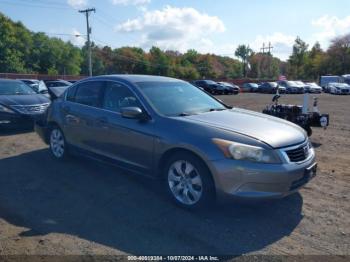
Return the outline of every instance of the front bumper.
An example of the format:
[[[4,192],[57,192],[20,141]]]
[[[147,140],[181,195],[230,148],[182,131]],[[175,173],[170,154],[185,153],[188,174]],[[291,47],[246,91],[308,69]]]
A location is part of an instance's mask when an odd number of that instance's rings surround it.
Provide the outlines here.
[[[311,180],[316,174],[317,165],[315,161],[315,156],[314,154],[303,163],[264,164],[256,163],[251,163],[243,161],[237,161],[228,159],[224,159],[210,162],[210,168],[214,178],[216,189],[218,199],[224,201],[232,198],[241,199],[265,199],[282,198],[295,192]]]
[[[37,120],[34,125],[34,129],[35,131],[43,141],[47,144],[49,143],[48,138],[48,134],[49,128],[45,121],[41,119],[42,120]]]
[[[0,113],[0,128],[11,128],[29,127],[33,127],[34,122],[36,117],[39,117],[36,115],[26,115],[15,113]]]

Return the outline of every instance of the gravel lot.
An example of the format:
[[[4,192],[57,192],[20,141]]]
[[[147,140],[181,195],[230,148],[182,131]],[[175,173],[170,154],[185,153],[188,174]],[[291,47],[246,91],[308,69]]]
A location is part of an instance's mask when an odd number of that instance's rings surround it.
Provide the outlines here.
[[[322,93],[319,100],[319,107],[322,112],[329,113],[331,117],[331,126],[326,130],[314,128],[312,140],[316,149],[319,166],[318,176],[297,194],[284,199],[249,205],[235,202],[224,206],[217,206],[207,211],[191,213],[173,206],[164,195],[157,182],[138,177],[115,168],[101,163],[75,158],[63,163],[55,161],[50,156],[47,147],[34,132],[0,133],[0,254],[5,255],[22,254],[52,255],[59,254],[73,255],[112,254],[198,254],[231,255],[251,254],[296,255],[312,254],[319,255],[350,255],[350,115],[349,110],[350,96],[333,96]],[[271,100],[271,95],[255,94],[241,94],[236,96],[220,96],[228,104],[259,111]],[[288,103],[302,103],[302,95],[287,95],[280,101]]]

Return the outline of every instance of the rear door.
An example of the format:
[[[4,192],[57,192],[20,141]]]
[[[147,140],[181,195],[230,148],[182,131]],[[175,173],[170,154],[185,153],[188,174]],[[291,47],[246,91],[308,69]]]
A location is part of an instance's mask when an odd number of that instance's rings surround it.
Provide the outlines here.
[[[95,152],[99,141],[100,129],[100,125],[99,121],[101,121],[103,117],[103,113],[101,110],[102,97],[104,89],[105,82],[101,81],[88,81],[75,86],[68,91],[66,100],[62,108],[64,116],[64,131],[67,142],[72,145],[87,150]]]

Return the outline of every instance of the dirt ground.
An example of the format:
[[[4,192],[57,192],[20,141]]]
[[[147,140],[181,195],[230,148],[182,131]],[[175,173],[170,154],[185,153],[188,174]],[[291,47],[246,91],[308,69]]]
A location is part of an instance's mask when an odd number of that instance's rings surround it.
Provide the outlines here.
[[[177,208],[169,202],[156,182],[135,176],[105,164],[76,158],[63,163],[52,160],[45,145],[34,132],[1,132],[0,137],[0,255],[67,255],[166,254],[176,255],[183,254],[244,255],[250,254],[287,255],[350,255],[350,96],[334,96],[323,94],[319,95],[320,111],[330,114],[331,124],[327,130],[314,128],[314,133],[311,139],[316,149],[319,169],[317,177],[298,193],[284,199],[255,204],[232,203],[201,212],[190,212]],[[259,111],[270,101],[272,95],[252,94],[240,94],[236,96],[220,96],[228,104]],[[280,102],[293,103],[302,103],[302,95],[286,95]]]

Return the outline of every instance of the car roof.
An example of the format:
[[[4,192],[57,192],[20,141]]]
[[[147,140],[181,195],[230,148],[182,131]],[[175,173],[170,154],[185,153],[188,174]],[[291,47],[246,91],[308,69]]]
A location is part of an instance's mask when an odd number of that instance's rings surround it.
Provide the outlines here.
[[[144,75],[130,75],[126,74],[124,75],[105,75],[92,77],[84,79],[85,80],[99,79],[102,80],[119,80],[126,81],[131,83],[146,82],[167,82],[171,81],[174,82],[178,81],[182,81],[183,80],[167,77],[162,76]]]

